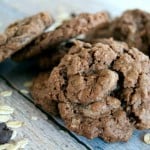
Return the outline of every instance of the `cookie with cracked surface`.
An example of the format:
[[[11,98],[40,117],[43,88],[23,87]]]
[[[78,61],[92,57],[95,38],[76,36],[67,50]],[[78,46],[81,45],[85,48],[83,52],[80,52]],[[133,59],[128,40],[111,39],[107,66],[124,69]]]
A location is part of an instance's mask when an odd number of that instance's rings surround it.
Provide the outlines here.
[[[58,112],[58,103],[55,101],[51,100],[51,98],[49,94],[48,94],[49,92],[47,86],[47,81],[50,73],[48,72],[44,72],[42,73],[41,73],[34,79],[33,84],[31,88],[31,94],[34,100],[34,103],[38,106],[42,108],[45,112],[50,113],[56,115],[60,114]]]
[[[102,29],[103,28],[99,28],[95,30],[87,36],[88,41],[89,40],[93,38],[104,38],[113,37],[114,39],[122,41],[127,42],[130,47],[135,47],[137,48],[144,53],[150,56],[150,49],[149,51],[150,45],[150,34],[149,30],[150,26],[150,13],[137,9],[133,9],[135,10],[128,10],[124,12],[121,16],[113,20],[109,25]]]
[[[59,101],[68,101],[76,103],[89,103],[93,102],[98,101],[105,96],[109,94],[117,87],[117,83],[119,78],[117,72],[113,71],[114,70],[108,69],[112,66],[112,62],[116,60],[117,56],[123,53],[124,49],[128,49],[128,47],[125,43],[113,41],[111,38],[109,41],[110,45],[108,44],[104,44],[101,42],[96,43],[92,44],[79,41],[76,41],[74,46],[72,46],[68,53],[61,60],[60,64],[56,67],[55,67],[51,73],[49,80],[49,84],[51,85],[50,91],[53,99]],[[105,39],[104,42],[105,43]]]
[[[120,105],[120,101],[118,99],[109,96],[100,101],[92,103],[88,105],[84,105],[68,103],[59,103],[59,109],[61,116],[64,120],[67,127],[72,131],[91,139],[96,137],[100,137],[106,141],[109,142],[113,142],[126,141],[130,138],[132,134],[133,128],[129,121],[129,120],[126,116],[125,112],[121,109]]]
[[[24,47],[32,41],[37,37],[42,34],[45,29],[51,24],[52,24],[53,20],[51,16],[47,13],[46,12],[42,12],[40,13],[39,13],[30,17],[28,17],[22,20],[16,22],[8,26],[3,34],[0,35],[0,62],[4,60],[9,57],[17,51],[21,50]]]
[[[115,39],[123,41],[126,41],[129,45],[137,48],[146,54],[150,54],[149,49],[150,46],[149,37],[150,36],[147,30],[146,29],[146,25],[147,27],[150,22],[150,13],[140,10],[137,9],[133,10],[129,10],[124,12],[121,17],[120,17],[113,21],[113,22],[110,28],[111,28],[112,33]]]
[[[74,46],[70,49],[67,55],[65,55],[58,66],[54,68],[51,74],[49,79],[50,93],[53,99],[57,100],[59,103],[59,110],[60,114],[64,121],[66,125],[70,130],[75,132],[88,138],[101,137],[107,142],[126,141],[130,138],[133,129],[125,113],[122,109],[120,105],[121,104],[120,100],[114,97],[109,96],[117,87],[119,77],[117,72],[113,71],[110,67],[112,63],[117,57],[123,53],[124,49],[128,49],[128,46],[124,43],[116,42],[111,39],[106,41],[104,38],[103,42],[93,43],[93,44],[76,41]]]
[[[85,34],[87,33],[94,28],[98,26],[105,26],[109,21],[109,17],[108,13],[104,12],[97,12],[99,13],[92,14],[86,13],[82,13],[76,16],[69,20],[63,22],[62,25],[61,25],[53,31],[48,32],[44,33],[39,37],[31,43],[31,44],[24,48],[24,50],[15,54],[14,57],[19,61],[30,58],[34,56],[39,54],[45,50],[49,51],[49,47],[51,47],[60,43],[66,41],[71,38],[73,38],[81,34]]]
[[[50,74],[51,73],[47,71],[45,72],[39,73],[37,77],[33,80],[33,84],[31,88],[31,94],[34,100],[35,104],[42,108],[45,112],[51,113],[55,115],[58,115],[58,107],[57,109],[58,104],[57,102],[52,100],[51,96],[49,95],[48,86],[47,82]],[[39,58],[38,59],[38,64],[40,68],[40,69],[45,70],[49,69],[50,70],[56,65],[59,63],[61,58],[67,53],[68,49],[74,45],[74,43],[70,41],[69,41],[65,43],[61,45],[60,45],[56,48],[55,47],[54,52],[50,54],[45,54]],[[57,53],[55,50],[56,49],[57,49]]]
[[[41,107],[42,107],[43,110],[49,113],[51,113],[55,115],[58,115],[58,110],[57,106],[58,104],[57,102],[52,100],[49,94],[48,88],[48,84],[47,83],[50,73],[50,71],[48,72],[39,73],[39,75],[34,79],[33,84],[31,90],[31,94],[34,100],[35,104]],[[38,67],[43,70],[51,69],[59,63],[61,58],[66,54],[69,48],[69,47],[73,46],[73,42],[68,42],[56,48],[57,49],[57,53],[54,49],[54,52],[49,54],[44,54],[39,58],[38,59]]]
[[[141,52],[134,48],[132,48],[126,53],[120,56],[116,62],[114,62],[114,69],[122,73],[124,80],[123,79],[122,98],[126,104],[126,110],[129,115],[130,118],[132,118],[136,128],[143,129],[149,129],[150,127],[150,118],[148,117],[150,114],[150,62],[149,58],[141,53]]]
[[[52,99],[61,102],[67,103],[67,102],[80,104],[83,105],[87,105],[94,102],[99,102],[105,97],[111,95],[119,99],[122,104],[121,106],[125,109],[130,120],[136,128],[145,129],[150,129],[150,121],[149,117],[145,117],[150,115],[150,106],[149,108],[150,98],[150,62],[149,58],[137,49],[135,48],[129,48],[125,43],[121,42],[114,41],[113,39],[102,39],[98,41],[91,43],[87,43],[79,41],[76,41],[74,46],[70,48],[69,52],[62,59],[58,66],[53,69],[51,73],[48,81],[49,87],[49,91],[52,97]]]

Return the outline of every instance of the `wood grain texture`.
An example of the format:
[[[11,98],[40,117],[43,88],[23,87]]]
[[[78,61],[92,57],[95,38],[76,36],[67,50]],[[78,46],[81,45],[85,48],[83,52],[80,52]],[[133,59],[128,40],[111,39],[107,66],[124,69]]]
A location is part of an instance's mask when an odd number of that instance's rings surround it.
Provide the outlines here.
[[[5,81],[0,78],[0,91],[11,90],[13,91],[13,94],[9,97],[0,97],[0,104],[2,104],[10,106],[16,109],[15,110],[14,114],[12,114],[12,118],[11,120],[23,121],[25,124],[23,127],[15,129],[18,133],[15,139],[16,140],[22,139],[25,138],[29,139],[29,143],[27,147],[25,148],[28,150],[75,150],[83,149],[83,150],[87,149],[80,144],[67,133],[59,128],[59,127],[50,120],[47,120],[47,116],[44,114],[31,103],[28,101],[17,92],[13,89],[8,86],[7,85]],[[37,120],[32,120],[32,117],[37,117]]]

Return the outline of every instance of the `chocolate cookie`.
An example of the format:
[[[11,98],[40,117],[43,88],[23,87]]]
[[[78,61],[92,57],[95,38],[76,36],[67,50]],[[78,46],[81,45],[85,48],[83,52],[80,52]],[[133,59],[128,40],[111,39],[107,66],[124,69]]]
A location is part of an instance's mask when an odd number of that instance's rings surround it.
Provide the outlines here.
[[[109,26],[104,28],[105,29],[98,28],[100,29],[95,30],[90,34],[88,35],[88,39],[95,38],[99,38],[104,37],[102,38],[114,37],[114,39],[123,41],[127,42],[129,46],[138,48],[141,51],[150,56],[150,50],[149,52],[150,44],[150,34],[149,30],[150,26],[150,13],[137,9],[133,10],[130,10],[126,11],[119,17],[112,21]]]
[[[61,44],[58,46],[52,49],[45,53],[44,53],[37,58],[37,64],[39,68],[39,69],[44,70],[51,69],[55,66],[58,65],[62,57],[68,52],[69,48],[71,48],[74,44],[73,42],[69,41],[68,42]]]
[[[115,89],[116,89],[118,80],[119,80],[118,73],[112,69],[108,69],[120,54],[124,52],[124,49],[128,49],[128,46],[124,43],[120,42],[116,42],[111,39],[109,40],[104,40],[103,39],[103,43],[94,43],[95,44],[85,43],[80,41],[76,41],[75,45],[71,47],[67,55],[64,56],[61,60],[61,61],[57,68],[56,66],[51,73],[51,75],[49,81],[51,94],[53,99],[56,100],[65,102],[68,101],[76,103],[89,103],[93,102],[98,101],[105,96],[109,94]],[[107,42],[106,41],[110,44],[102,44]]]
[[[47,84],[50,73],[50,71],[49,72],[47,71],[48,72],[39,73],[39,75],[34,79],[33,84],[31,89],[31,93],[34,100],[35,104],[40,106],[45,111],[49,113],[51,113],[55,115],[58,115],[58,107],[57,109],[58,104],[57,102],[52,100],[51,96],[49,94],[48,88],[48,84]],[[56,48],[55,48],[53,52],[51,51],[52,53],[45,54],[39,58],[38,59],[38,64],[40,68],[40,69],[44,70],[48,69],[50,70],[60,62],[61,59],[74,44],[73,42],[69,41],[65,43],[61,45],[60,45]]]
[[[132,48],[126,53],[120,56],[117,61],[114,62],[114,69],[117,71],[121,72],[124,78],[123,84],[122,95],[122,99],[125,101],[126,105],[126,110],[129,115],[130,119],[131,117],[135,123],[135,126],[140,129],[149,129],[150,127],[150,118],[148,117],[150,114],[150,60],[136,49]]]
[[[87,34],[85,39],[87,42],[91,42],[91,40],[95,39],[93,40],[97,39],[102,38],[108,38],[113,37],[111,30],[110,32],[110,27],[112,23],[111,20],[108,24],[102,27],[100,26],[99,28],[99,26],[96,28],[92,30]]]
[[[26,46],[22,52],[19,52],[15,54],[15,60],[19,60],[18,61],[25,59],[30,58],[41,53],[44,50],[49,50],[49,47],[51,47],[69,39],[77,36],[81,34],[85,34],[89,32],[92,29],[98,26],[105,26],[109,21],[109,17],[107,13],[105,12],[100,12],[95,14],[83,13],[74,17],[71,19],[67,21],[65,21],[57,28],[53,31],[52,31],[45,33],[44,33],[29,45],[27,47]]]
[[[38,57],[37,64],[39,68],[39,69],[44,70],[50,69],[51,68],[58,64],[60,59],[67,53],[64,51],[58,51],[60,52],[56,52],[51,54],[46,54],[42,56],[39,58]]]
[[[135,9],[137,10],[129,10],[124,12],[121,17],[118,18],[112,23],[111,28],[112,33],[115,39],[125,41],[129,44],[129,46],[137,47],[138,49],[142,51],[146,54],[150,54],[149,50],[150,46],[150,42],[149,42],[148,38],[150,35],[148,35],[148,31],[146,29],[147,24],[149,24],[150,22],[150,13],[146,12],[145,12],[141,10]]]
[[[55,101],[51,100],[51,95],[50,97],[49,92],[47,86],[47,81],[50,74],[51,73],[46,72],[45,73],[41,73],[34,79],[33,84],[31,88],[31,94],[34,100],[34,103],[40,107],[45,111],[52,114],[57,115],[58,115],[58,103]]]
[[[41,34],[51,23],[52,25],[53,20],[49,15],[49,14],[45,12],[42,12],[35,15],[16,22],[8,26],[3,34],[0,35],[0,62],[9,57],[14,53],[24,47]]]
[[[148,129],[150,128],[150,118],[145,116],[150,116],[150,106],[149,108],[150,100],[150,61],[148,57],[135,48],[130,48],[124,43],[115,41],[112,39],[103,39],[90,43],[80,42],[82,41],[76,41],[74,46],[71,47],[68,53],[61,60],[58,66],[53,69],[49,78],[48,83],[49,93],[52,99],[58,102],[60,113],[66,124],[69,129],[89,138],[100,136],[107,141],[124,141],[128,140],[132,133],[132,125],[137,128]],[[115,103],[109,105],[110,102]]]

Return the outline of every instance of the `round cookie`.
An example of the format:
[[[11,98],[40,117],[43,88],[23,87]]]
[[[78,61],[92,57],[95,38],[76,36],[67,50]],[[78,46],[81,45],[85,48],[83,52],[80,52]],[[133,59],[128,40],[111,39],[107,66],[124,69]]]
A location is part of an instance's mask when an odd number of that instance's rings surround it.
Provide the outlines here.
[[[59,103],[60,116],[61,115],[65,123],[69,129],[87,137],[91,138],[99,136],[108,141],[124,141],[128,140],[131,135],[132,131],[132,125],[140,129],[150,129],[150,118],[148,117],[150,114],[150,70],[150,59],[136,48],[129,48],[125,43],[121,42],[114,41],[113,39],[100,39],[102,40],[91,42],[93,43],[87,43],[79,41],[74,41],[75,45],[71,47],[68,53],[61,60],[58,66],[53,69],[48,80],[49,87],[49,93],[52,99]],[[118,100],[121,104],[118,109],[112,108],[112,111],[106,107],[108,105],[107,100],[109,96]],[[104,109],[108,110],[107,114],[103,116],[102,114],[103,110],[98,108],[94,114],[88,109],[96,103],[97,108],[101,102],[107,104]],[[65,109],[68,114],[69,108],[63,108],[67,106],[71,108],[69,114],[73,113],[73,115],[71,116],[65,114]],[[123,136],[126,138],[121,138],[119,133],[125,135],[124,130],[127,134],[127,136]],[[105,128],[104,124],[108,125],[106,130],[104,131],[101,129]],[[75,127],[78,120],[80,120],[77,128]],[[123,126],[127,124],[126,128]],[[86,126],[85,130],[83,128]],[[116,132],[116,136],[114,135]]]
[[[49,94],[48,94],[49,92],[47,86],[47,81],[50,74],[49,72],[43,72],[45,73],[41,73],[33,80],[33,84],[31,88],[31,94],[34,100],[34,103],[43,109],[45,112],[50,113],[56,115],[58,115],[58,103],[55,101],[51,100],[51,98]]]
[[[147,24],[149,24],[150,22],[150,13],[140,10],[136,9],[134,10],[129,10],[124,12],[121,17],[120,17],[113,21],[112,25],[110,27],[114,38],[118,40],[125,41],[127,42],[129,46],[132,46],[137,48],[146,54],[150,54],[149,50],[150,44],[148,37],[150,36],[147,30],[146,29]]]
[[[103,28],[98,28],[94,30],[87,36],[87,40],[89,41],[94,38],[106,38],[113,37],[114,39],[126,42],[131,47],[135,47],[137,48],[144,53],[150,56],[150,50],[149,52],[150,42],[150,30],[149,32],[150,24],[150,13],[137,9],[133,9],[135,10],[128,10],[124,12],[121,16],[115,19],[107,26]]]
[[[25,47],[23,51],[19,52],[14,55],[15,60],[19,61],[30,58],[41,53],[41,52],[45,50],[49,51],[50,50],[49,47],[56,46],[56,45],[69,39],[77,36],[81,34],[85,34],[87,33],[94,28],[98,26],[105,26],[109,21],[109,15],[105,12],[97,12],[99,13],[92,14],[86,13],[82,13],[76,16],[69,20],[63,22],[62,25],[61,25],[53,31],[48,32],[44,33],[29,45],[26,47]]]
[[[50,90],[53,99],[58,101],[62,101],[64,102],[68,101],[76,103],[89,103],[101,100],[103,97],[109,94],[114,90],[117,88],[118,78],[119,80],[118,73],[114,71],[113,72],[112,64],[121,53],[123,53],[124,49],[128,49],[128,46],[124,43],[120,42],[116,42],[111,39],[110,40],[103,40],[104,43],[108,42],[110,44],[104,44],[100,42],[92,44],[79,41],[76,41],[74,46],[72,46],[68,53],[61,60],[60,64],[52,70],[49,80]]]
[[[16,22],[8,26],[3,34],[0,35],[0,62],[4,60],[9,57],[17,51],[18,51],[24,47],[37,37],[42,34],[45,29],[53,23],[53,19],[52,18],[49,14],[45,12],[40,12],[42,13],[39,13],[30,17],[28,17],[22,20]]]

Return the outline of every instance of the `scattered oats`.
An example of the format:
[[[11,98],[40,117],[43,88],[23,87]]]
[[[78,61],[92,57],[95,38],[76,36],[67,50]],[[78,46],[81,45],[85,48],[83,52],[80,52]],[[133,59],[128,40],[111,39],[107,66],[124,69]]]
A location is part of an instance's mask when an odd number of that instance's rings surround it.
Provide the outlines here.
[[[6,143],[8,144],[4,144],[0,145],[0,150],[8,150],[10,144]]]
[[[28,81],[24,83],[24,87],[28,87],[27,88],[31,87],[33,83],[31,82],[33,81]]]
[[[20,143],[20,148],[25,148],[25,147],[28,143],[28,139],[24,139],[18,142],[19,145]]]
[[[7,122],[10,118],[12,116],[8,115],[0,115],[0,122]]]
[[[13,128],[18,128],[23,126],[24,124],[24,122],[18,121],[10,121],[6,123],[8,127]]]
[[[17,133],[17,131],[13,130],[13,135],[12,133],[11,140],[12,140],[16,137]]]
[[[0,150],[17,150],[22,148],[26,148],[25,147],[28,143],[28,139],[24,139],[19,141],[18,141],[5,144],[0,145]]]
[[[144,135],[144,141],[146,144],[150,144],[150,133],[148,133]]]
[[[7,97],[12,95],[12,91],[10,90],[6,91],[4,91],[0,92],[0,96]]]
[[[38,120],[38,117],[34,116],[33,117],[32,115],[31,120]]]
[[[12,114],[14,112],[14,108],[11,107],[6,105],[0,105],[0,114]]]
[[[24,89],[23,89],[19,91],[24,94],[28,94],[30,92]]]

